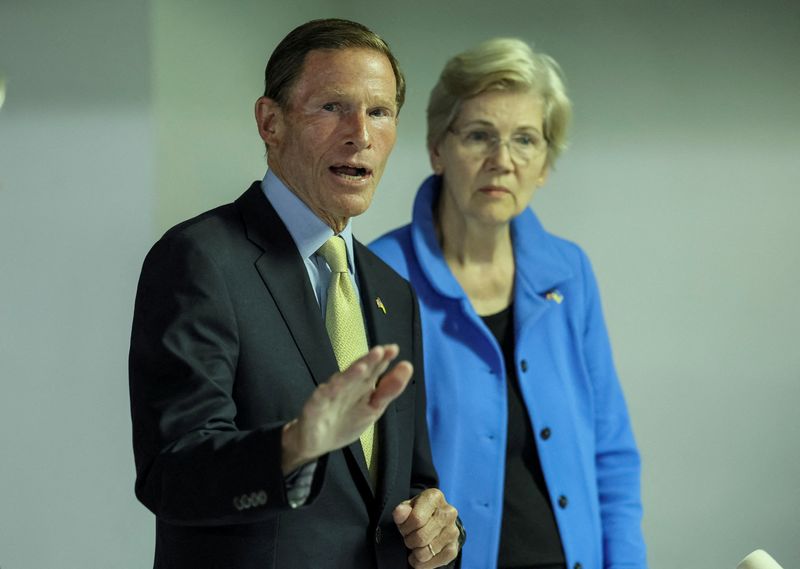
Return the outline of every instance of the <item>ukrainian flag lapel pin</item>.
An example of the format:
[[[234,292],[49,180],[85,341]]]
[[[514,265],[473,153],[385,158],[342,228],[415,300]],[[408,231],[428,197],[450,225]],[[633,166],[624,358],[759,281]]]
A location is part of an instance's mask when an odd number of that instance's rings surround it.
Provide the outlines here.
[[[376,297],[375,302],[377,307],[378,307],[385,315],[387,311],[380,297]]]
[[[555,288],[546,294],[546,300],[554,301],[558,304],[562,303],[564,299],[563,295]]]

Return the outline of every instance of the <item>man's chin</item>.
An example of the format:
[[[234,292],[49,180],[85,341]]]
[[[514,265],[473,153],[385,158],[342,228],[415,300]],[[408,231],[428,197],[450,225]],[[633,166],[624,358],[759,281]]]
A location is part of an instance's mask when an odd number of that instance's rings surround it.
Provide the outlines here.
[[[371,204],[373,196],[372,190],[361,192],[356,194],[342,195],[338,201],[337,205],[337,209],[341,216],[349,218],[358,216],[367,211]]]

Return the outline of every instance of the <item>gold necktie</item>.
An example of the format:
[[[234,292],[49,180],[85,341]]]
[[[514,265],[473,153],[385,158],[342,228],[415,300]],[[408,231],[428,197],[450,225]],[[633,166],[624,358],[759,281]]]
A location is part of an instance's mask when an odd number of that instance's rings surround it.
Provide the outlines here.
[[[337,236],[332,236],[317,252],[325,258],[332,272],[327,292],[326,313],[325,318],[327,331],[333,347],[340,371],[344,370],[369,351],[359,299],[352,284],[348,269],[346,246],[344,240]],[[361,434],[360,439],[371,478],[374,486],[376,481],[377,471],[377,440],[375,436],[375,427],[373,423]]]

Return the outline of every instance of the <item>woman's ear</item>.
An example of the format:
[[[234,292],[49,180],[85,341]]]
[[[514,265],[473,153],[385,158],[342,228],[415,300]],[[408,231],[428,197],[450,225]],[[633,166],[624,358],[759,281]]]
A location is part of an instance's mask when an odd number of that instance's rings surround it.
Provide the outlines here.
[[[541,188],[546,182],[549,176],[550,169],[548,164],[545,164],[542,169],[538,178],[537,177],[536,186],[537,188]]]
[[[429,155],[430,163],[435,174],[441,176],[444,172],[444,168],[442,164],[442,160],[439,152],[438,147],[429,146]]]

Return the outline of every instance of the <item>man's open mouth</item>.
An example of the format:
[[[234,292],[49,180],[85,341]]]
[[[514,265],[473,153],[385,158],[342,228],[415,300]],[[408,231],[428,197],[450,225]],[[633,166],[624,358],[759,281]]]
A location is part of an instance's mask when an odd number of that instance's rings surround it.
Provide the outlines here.
[[[336,166],[331,166],[330,171],[339,176],[352,179],[362,179],[371,175],[372,171],[368,168],[349,165],[340,165]]]

